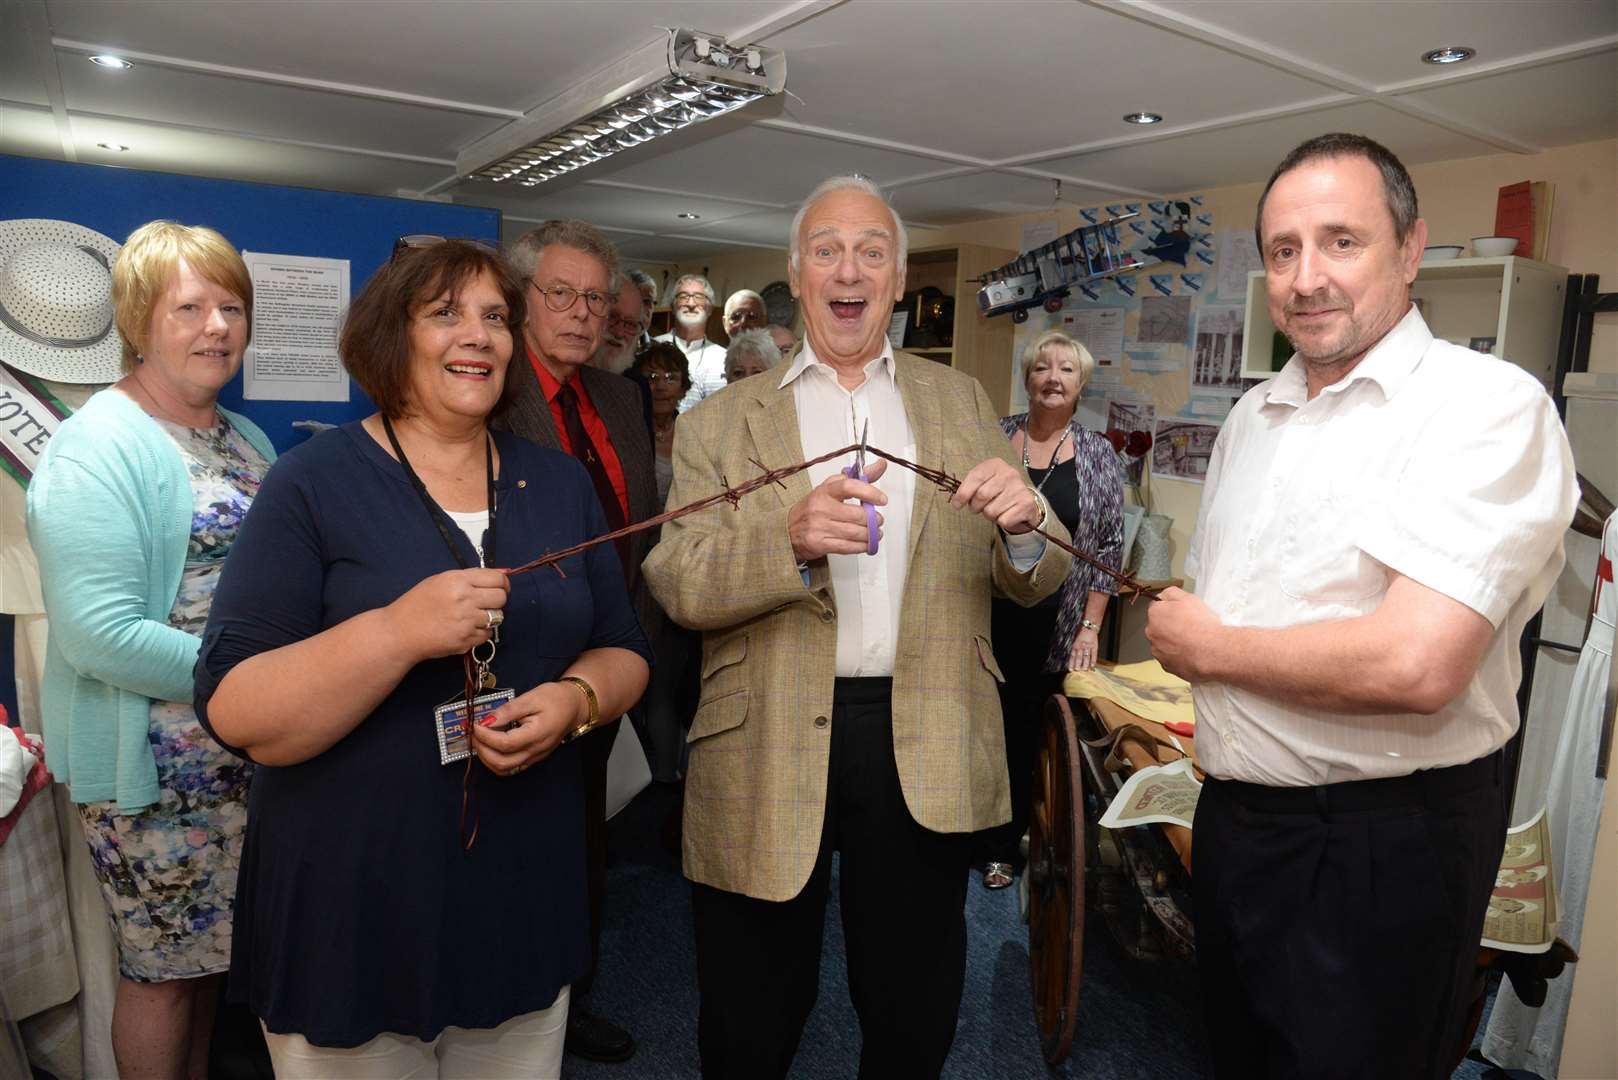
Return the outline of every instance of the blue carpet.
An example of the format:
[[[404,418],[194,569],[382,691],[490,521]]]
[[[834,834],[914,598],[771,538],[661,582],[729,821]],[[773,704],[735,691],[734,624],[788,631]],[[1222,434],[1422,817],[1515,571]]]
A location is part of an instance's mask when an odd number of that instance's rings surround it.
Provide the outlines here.
[[[968,945],[967,974],[956,1039],[943,1076],[954,1080],[1042,1080],[1047,1077],[1172,1080],[1211,1076],[1195,971],[1189,963],[1133,961],[1122,952],[1097,918],[1086,934],[1078,1032],[1070,1058],[1061,1069],[1047,1070],[1040,1052],[1029,977],[1026,927],[1019,920],[1015,888],[991,894],[973,881],[967,900]],[[640,1045],[630,1062],[608,1066],[568,1057],[564,1073],[571,1080],[690,1080],[700,1075],[695,1043],[697,999],[688,884],[679,875],[677,860],[661,844],[662,827],[675,802],[672,789],[655,784],[611,823],[612,861],[609,867],[608,908],[592,1010],[629,1028]],[[841,924],[834,881],[827,913],[819,999],[807,1025],[791,1074],[794,1080],[842,1080],[853,1075],[860,1043],[858,1023],[848,999]],[[1481,1080],[1488,1066],[1468,1060],[1455,1074],[1456,1080]]]

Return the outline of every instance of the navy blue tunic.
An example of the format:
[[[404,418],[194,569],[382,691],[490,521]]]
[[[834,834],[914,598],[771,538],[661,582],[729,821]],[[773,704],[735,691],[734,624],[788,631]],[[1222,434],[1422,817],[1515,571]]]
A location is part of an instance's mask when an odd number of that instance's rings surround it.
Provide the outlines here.
[[[288,767],[260,767],[252,786],[236,903],[230,991],[277,1033],[300,1033],[317,1046],[355,1047],[386,1031],[432,1040],[448,1025],[484,1029],[552,1004],[559,990],[584,975],[589,962],[581,772],[573,743],[515,777],[502,778],[475,764],[472,793],[480,827],[472,850],[463,850],[460,831],[464,762],[440,765],[432,710],[464,690],[461,660],[452,656],[420,663],[353,732],[314,759]],[[426,577],[458,567],[402,469],[356,422],[318,436],[283,456],[268,474],[223,572],[196,669],[196,710],[206,725],[208,698],[235,664],[388,604]],[[603,544],[564,561],[565,579],[547,569],[513,578],[495,669],[500,685],[522,692],[557,677],[585,649],[613,646],[651,654],[628,600],[613,546]],[[509,567],[607,530],[586,470],[567,455],[497,431],[497,563]],[[460,530],[450,529],[468,565],[477,566],[476,553]]]

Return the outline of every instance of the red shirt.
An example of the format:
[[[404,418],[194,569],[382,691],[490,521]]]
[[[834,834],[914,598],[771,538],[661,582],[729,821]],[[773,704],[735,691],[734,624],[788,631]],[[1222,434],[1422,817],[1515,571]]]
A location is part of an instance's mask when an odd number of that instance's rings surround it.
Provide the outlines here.
[[[623,520],[630,521],[625,474],[604,422],[594,406],[582,381],[576,375],[568,381],[577,397],[579,415],[584,428],[600,457],[623,514]],[[539,360],[529,347],[527,353],[548,402],[561,446],[566,452],[573,453],[558,396],[562,385]]]

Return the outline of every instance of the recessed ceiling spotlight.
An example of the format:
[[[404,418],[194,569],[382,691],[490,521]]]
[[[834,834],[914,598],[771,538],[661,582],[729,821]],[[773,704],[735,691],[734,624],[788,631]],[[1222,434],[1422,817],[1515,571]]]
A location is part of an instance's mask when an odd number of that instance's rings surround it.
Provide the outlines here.
[[[129,62],[118,56],[111,54],[96,54],[88,58],[91,63],[105,68],[121,70],[133,67]]]
[[[131,148],[127,145],[111,142],[98,142],[96,145],[100,148],[114,152],[126,152]]]
[[[687,211],[677,213],[677,218],[684,220],[699,220],[701,215],[697,213]]]
[[[1422,54],[1421,59],[1424,63],[1439,65],[1458,63],[1468,60],[1475,56],[1476,52],[1474,48],[1463,46],[1449,46],[1428,51]]]
[[[1163,118],[1160,114],[1149,112],[1141,111],[1124,115],[1122,119],[1127,123],[1144,126],[1156,124],[1162,122]]]

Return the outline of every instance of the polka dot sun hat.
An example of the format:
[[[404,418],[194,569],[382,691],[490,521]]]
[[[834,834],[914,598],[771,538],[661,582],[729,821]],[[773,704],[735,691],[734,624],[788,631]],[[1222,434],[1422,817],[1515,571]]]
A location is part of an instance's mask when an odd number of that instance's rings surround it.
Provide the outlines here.
[[[120,378],[121,339],[113,323],[110,268],[121,246],[107,236],[71,222],[49,219],[0,220],[0,363],[42,379],[73,384],[113,383]]]

